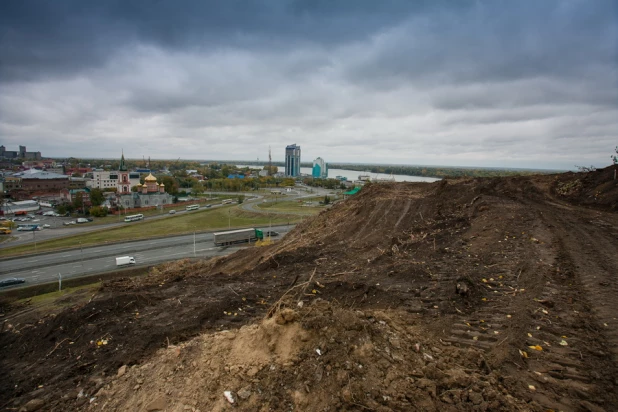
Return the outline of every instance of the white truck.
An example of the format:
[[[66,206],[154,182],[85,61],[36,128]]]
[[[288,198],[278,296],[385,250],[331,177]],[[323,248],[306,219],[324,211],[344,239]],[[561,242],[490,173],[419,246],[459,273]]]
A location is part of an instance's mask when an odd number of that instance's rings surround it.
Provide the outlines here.
[[[116,260],[116,265],[119,266],[123,266],[127,265],[136,264],[135,258],[131,256],[125,256],[121,257],[117,257]]]

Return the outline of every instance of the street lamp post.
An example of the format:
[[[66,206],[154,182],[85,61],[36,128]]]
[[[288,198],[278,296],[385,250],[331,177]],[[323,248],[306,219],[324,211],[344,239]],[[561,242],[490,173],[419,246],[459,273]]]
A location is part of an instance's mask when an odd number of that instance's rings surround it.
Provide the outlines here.
[[[231,208],[229,208],[228,211],[228,227],[230,230],[231,226]]]

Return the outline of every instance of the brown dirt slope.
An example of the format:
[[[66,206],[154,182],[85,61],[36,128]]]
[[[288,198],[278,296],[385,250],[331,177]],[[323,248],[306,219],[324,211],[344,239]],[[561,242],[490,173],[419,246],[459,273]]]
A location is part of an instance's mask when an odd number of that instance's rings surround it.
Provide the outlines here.
[[[42,318],[20,308],[8,308],[0,337],[1,361],[0,404],[4,410],[156,410],[179,411],[243,410],[506,411],[612,411],[618,409],[618,299],[618,216],[615,212],[618,186],[607,169],[585,174],[479,179],[446,180],[432,184],[375,184],[299,226],[278,243],[268,247],[245,249],[229,257],[207,262],[182,261],[159,266],[145,278],[108,281],[90,301]]]

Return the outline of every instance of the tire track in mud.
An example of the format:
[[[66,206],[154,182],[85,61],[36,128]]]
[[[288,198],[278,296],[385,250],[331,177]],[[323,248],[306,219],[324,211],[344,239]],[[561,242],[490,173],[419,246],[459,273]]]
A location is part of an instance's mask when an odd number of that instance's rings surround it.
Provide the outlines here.
[[[610,267],[618,267],[618,250],[615,240],[595,227],[587,218],[598,213],[587,209],[574,207],[557,211],[556,205],[537,205],[533,206],[538,212],[542,221],[551,232],[552,242],[551,246],[552,256],[544,277],[546,281],[542,295],[534,300],[536,307],[532,312],[532,322],[526,345],[528,376],[531,381],[563,398],[550,400],[546,395],[536,394],[537,400],[544,406],[566,411],[585,410],[593,411],[614,410],[618,402],[618,397],[615,388],[618,383],[616,347],[618,339],[615,329],[609,328],[610,323],[615,325],[618,314],[618,302],[615,298],[618,294],[617,275]],[[561,401],[574,394],[579,398],[579,404]],[[538,346],[542,351],[528,348]]]
[[[616,327],[618,311],[618,258],[616,217],[611,215],[610,223],[597,219],[582,219],[575,210],[568,213],[557,213],[556,208],[524,203],[525,213],[529,220],[525,232],[532,228],[547,243],[534,238],[502,241],[510,244],[510,248],[502,250],[490,264],[479,269],[483,277],[480,284],[484,305],[471,313],[455,317],[445,340],[455,345],[479,348],[489,354],[507,351],[519,371],[524,373],[529,384],[538,388],[528,397],[548,410],[576,411],[580,410],[603,411],[609,405],[618,405],[615,387],[618,383],[616,363],[618,352],[618,332]],[[445,271],[437,276],[439,281],[455,282],[453,274]],[[441,305],[441,300],[423,299],[425,305]],[[583,210],[584,215],[597,213]]]
[[[576,214],[546,214],[550,222],[554,224],[557,238],[559,251],[556,271],[563,272],[567,278],[573,277],[582,287],[586,294],[586,298],[590,306],[590,311],[596,319],[595,329],[607,340],[607,349],[611,353],[614,364],[618,363],[618,224],[616,217],[607,215],[605,220],[599,219],[600,212],[585,211],[582,215]],[[614,222],[609,224],[607,220]]]

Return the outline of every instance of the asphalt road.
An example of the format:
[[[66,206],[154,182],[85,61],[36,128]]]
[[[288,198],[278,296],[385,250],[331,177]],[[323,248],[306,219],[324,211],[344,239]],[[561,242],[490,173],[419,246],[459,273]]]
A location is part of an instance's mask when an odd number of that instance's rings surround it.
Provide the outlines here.
[[[34,252],[36,242],[91,232],[126,225],[122,220],[124,216],[118,217],[118,222],[104,225],[96,225],[88,223],[65,226],[64,222],[76,221],[76,217],[54,217],[37,215],[35,220],[24,222],[16,222],[28,224],[35,223],[40,225],[47,224],[52,227],[38,231],[30,232],[22,232],[14,230],[12,234],[13,240],[0,243],[0,249],[10,247],[28,244],[32,244]],[[256,203],[261,201],[263,196],[260,194],[252,192],[230,194],[229,192],[210,192],[213,194],[223,194],[230,195],[230,199],[236,197],[240,194],[244,194],[248,199],[240,206],[244,209],[259,213],[269,214],[286,213],[288,212],[266,211],[254,207]],[[297,187],[291,192],[286,192],[286,195],[282,195],[278,200],[289,200],[322,195],[333,192],[328,190],[320,188]],[[168,212],[157,215],[145,217],[143,221],[149,221],[171,217]],[[176,215],[192,212],[186,212],[183,207],[178,207]],[[226,206],[219,203],[212,203],[212,208],[222,207]],[[44,207],[44,211],[53,210]],[[204,206],[199,209],[205,209]]]
[[[202,233],[194,235],[186,235],[108,245],[104,245],[15,258],[3,260],[0,267],[0,279],[12,277],[26,278],[26,283],[20,286],[57,280],[60,273],[63,279],[105,272],[117,269],[114,257],[123,256],[134,256],[138,266],[158,264],[166,261],[192,257],[208,258],[230,254],[242,247],[218,247],[214,245],[212,233]],[[292,226],[274,226],[270,229],[280,233],[279,238],[285,234]]]

